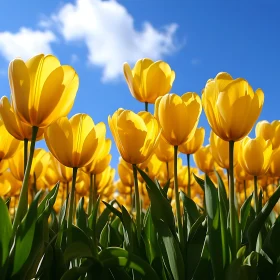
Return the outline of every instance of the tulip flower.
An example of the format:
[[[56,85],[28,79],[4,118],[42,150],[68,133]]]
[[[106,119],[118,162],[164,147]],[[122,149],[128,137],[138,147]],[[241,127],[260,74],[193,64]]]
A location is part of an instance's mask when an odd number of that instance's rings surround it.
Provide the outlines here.
[[[191,175],[190,174],[190,155],[193,154],[203,145],[205,133],[205,129],[201,127],[202,128],[197,128],[193,137],[189,140],[185,142],[178,147],[179,151],[187,155],[188,176],[189,179],[187,191],[188,196],[190,197],[191,193],[190,185],[191,187],[190,179]]]
[[[128,186],[132,187],[134,184],[133,172],[130,164],[126,163],[121,157],[118,166],[118,174],[122,183],[127,186]]]
[[[265,140],[261,137],[256,137],[254,140],[247,136],[241,143],[238,160],[240,164],[248,174],[254,176],[254,191],[255,203],[256,213],[258,214],[260,210],[258,207],[259,203],[258,202],[257,179],[258,176],[264,175],[267,171],[270,165],[272,153],[273,153],[271,140]]]
[[[45,137],[46,143],[50,151],[57,160],[65,166],[73,168],[72,185],[71,189],[70,202],[68,221],[68,228],[72,226],[72,222],[74,202],[75,185],[76,181],[77,171],[78,167],[84,167],[92,161],[99,142],[96,131],[96,127],[92,119],[87,114],[77,114],[68,120],[67,117],[63,117],[58,120],[45,129]],[[69,242],[71,242],[71,236],[69,236]]]
[[[255,130],[256,137],[258,137],[260,136],[266,140],[270,139],[271,140],[273,149],[278,149],[276,148],[280,147],[280,121],[274,121],[270,124],[269,122],[265,121],[261,121],[257,123]]]
[[[215,169],[215,161],[212,154],[210,149],[210,145],[206,145],[205,147],[202,146],[194,155],[194,160],[196,165],[200,170],[206,174],[213,172]]]
[[[155,153],[158,159],[163,162],[168,162],[174,159],[174,149],[172,145],[168,143],[162,135],[161,136],[159,139],[157,147],[155,150]]]
[[[168,93],[172,86],[173,82],[175,78],[175,73],[166,62],[160,61],[153,62],[152,60],[146,58],[137,61],[132,71],[128,63],[125,63],[123,67],[125,78],[132,96],[141,102],[145,102],[147,111],[147,103],[154,103],[158,96],[162,96]]]
[[[272,154],[271,157],[271,162],[269,167],[268,172],[271,177],[279,179],[280,177],[280,147],[276,149],[274,149]]]
[[[0,162],[1,160],[10,158],[14,155],[18,148],[20,144],[20,141],[19,141],[12,136],[12,135],[8,133],[2,120],[0,118]]]
[[[136,212],[137,234],[138,240],[140,245],[141,231],[141,213],[137,174],[137,164],[144,163],[151,155],[154,151],[157,145],[161,131],[159,124],[156,118],[147,112],[140,112],[136,114],[128,110],[118,109],[113,115],[108,117],[109,126],[120,154],[125,161],[132,164],[135,188]]]

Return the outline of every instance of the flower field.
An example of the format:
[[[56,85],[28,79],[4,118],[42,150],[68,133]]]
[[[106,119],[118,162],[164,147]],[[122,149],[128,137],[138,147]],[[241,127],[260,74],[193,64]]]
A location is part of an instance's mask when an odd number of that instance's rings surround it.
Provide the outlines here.
[[[56,56],[40,54],[25,61],[18,58],[11,61],[8,69],[11,97],[1,97],[0,109],[0,279],[139,279],[192,280],[208,279],[223,280],[280,279],[280,248],[278,239],[280,235],[279,201],[280,155],[280,121],[276,120],[271,123],[264,120],[258,121],[264,102],[264,92],[260,89],[254,90],[246,79],[232,77],[229,73],[221,72],[206,82],[201,93],[187,92],[180,96],[171,92],[176,74],[166,62],[140,58],[132,68],[127,62],[123,66],[124,76],[129,90],[133,97],[143,104],[143,111],[135,112],[121,108],[111,114],[106,121],[95,124],[89,115],[82,113],[67,117],[73,106],[79,86],[79,76],[70,65],[62,65]],[[197,126],[203,110],[206,116],[211,130],[208,146],[203,146],[206,128]],[[111,146],[115,143],[121,157],[116,171],[111,166]],[[36,141],[44,139],[49,151],[36,148]],[[106,138],[106,126],[110,129],[113,139]],[[255,138],[248,137],[255,125]],[[192,156],[196,165],[191,166]],[[148,104],[154,104],[152,112]]]

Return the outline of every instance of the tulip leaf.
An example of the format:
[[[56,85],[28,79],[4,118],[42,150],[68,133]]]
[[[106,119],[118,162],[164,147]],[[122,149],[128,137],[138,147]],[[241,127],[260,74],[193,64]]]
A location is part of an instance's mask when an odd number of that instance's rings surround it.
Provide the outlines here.
[[[222,200],[223,200],[223,204],[225,208],[224,210],[226,211],[225,214],[226,218],[229,210],[229,206],[227,194],[225,186],[223,181],[219,173],[216,170],[214,171],[218,180],[219,195],[219,199]]]
[[[107,223],[102,230],[102,231],[100,235],[100,241],[99,239],[100,244],[102,247],[103,248],[107,248],[109,246],[110,238],[110,226],[108,221]]]
[[[8,209],[5,203],[0,196],[0,219],[1,223],[0,230],[0,267],[4,266],[5,263],[9,253],[9,247],[10,241],[12,234],[12,226],[10,217]]]
[[[120,218],[121,222],[123,218],[122,217],[122,213],[118,210],[115,208],[110,204],[104,201],[102,201],[110,211],[111,212]]]
[[[280,187],[278,187],[273,194],[269,199],[260,212],[255,219],[250,225],[248,229],[249,253],[255,250],[258,236],[259,233],[270,213],[271,212],[278,201],[280,197]]]
[[[103,250],[99,253],[99,259],[103,266],[108,268],[115,267],[123,267],[130,268],[137,271],[139,273],[144,276],[144,279],[151,280],[155,280],[159,279],[156,273],[152,267],[146,262],[139,257],[134,254],[127,251],[123,249],[115,247],[111,247]]]
[[[251,203],[253,195],[252,193],[245,201],[241,207],[240,212],[240,217],[241,229],[244,234],[245,229],[251,209]]]
[[[82,230],[86,232],[88,225],[87,226],[88,222],[87,215],[85,212],[84,207],[84,197],[82,197],[79,202],[76,210],[77,226],[82,229]]]
[[[198,184],[202,189],[204,192],[204,184],[205,186],[204,180],[197,176],[193,173],[193,175],[195,179]]]
[[[69,194],[68,194],[61,208],[59,213],[58,222],[60,226],[61,227],[66,217],[67,207],[69,198]]]
[[[66,249],[64,253],[64,259],[66,263],[73,259],[78,258],[93,258],[93,255],[90,249],[85,243],[76,241],[78,242],[76,242],[70,243],[66,248]]]

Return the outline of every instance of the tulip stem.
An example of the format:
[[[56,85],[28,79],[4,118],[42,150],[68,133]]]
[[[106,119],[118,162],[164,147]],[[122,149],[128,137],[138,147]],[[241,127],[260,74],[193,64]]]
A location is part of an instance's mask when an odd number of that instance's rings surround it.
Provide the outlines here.
[[[175,198],[176,210],[177,222],[179,237],[180,244],[182,245],[184,244],[183,229],[181,221],[181,212],[180,207],[179,192],[178,187],[177,168],[177,162],[178,146],[174,146],[174,184]]]
[[[25,138],[24,141],[24,174],[26,169],[27,164],[28,154],[28,139]]]
[[[92,211],[94,205],[95,205],[97,198],[96,182],[96,178],[95,174],[90,174],[90,186],[88,209],[88,215],[90,215]]]
[[[190,175],[191,177],[190,172],[190,154],[187,154],[187,159],[188,175],[188,179],[187,194],[190,199],[191,197],[191,180]]]
[[[234,141],[229,141],[229,200],[230,220],[230,231],[232,239],[233,248],[232,249],[232,255],[234,260],[238,249],[237,246],[237,238],[235,224],[236,213],[235,202],[235,195],[234,176],[234,167],[233,162],[234,158]]]
[[[24,175],[24,178],[20,194],[18,206],[15,216],[13,224],[13,237],[18,227],[18,226],[25,215],[27,211],[28,207],[28,185],[32,162],[35,148],[36,138],[38,130],[38,127],[34,126],[32,128],[32,134],[30,150],[29,156]]]
[[[148,112],[148,102],[145,102],[145,111]]]
[[[257,176],[254,176],[254,197],[255,207],[256,217],[259,213],[259,206],[258,191],[258,180]]]
[[[138,184],[137,171],[137,169],[136,164],[132,164],[133,169],[134,183],[135,191],[135,195],[136,213],[136,219],[137,235],[139,244],[140,244],[141,238],[141,215],[140,200]]]

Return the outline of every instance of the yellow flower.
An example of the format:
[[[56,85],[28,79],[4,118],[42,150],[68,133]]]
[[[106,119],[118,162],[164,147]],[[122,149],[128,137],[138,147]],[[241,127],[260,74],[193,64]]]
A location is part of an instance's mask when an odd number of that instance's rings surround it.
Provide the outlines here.
[[[271,163],[268,172],[271,177],[276,178],[280,178],[280,147],[274,150],[273,151],[271,158]]]
[[[115,173],[115,169],[111,168],[113,167],[108,166],[103,172],[96,175],[96,181],[97,191],[99,194],[103,194],[102,193],[105,189],[106,188],[112,184],[114,179]]]
[[[229,169],[229,142],[224,140],[219,137],[212,131],[211,130],[210,137],[210,148],[213,157],[216,162],[220,167],[225,169]],[[233,165],[235,166],[237,162],[238,151],[240,142],[236,142],[235,145],[234,150]]]
[[[8,132],[5,127],[2,120],[0,118],[0,161],[4,159],[6,159],[10,158],[14,155],[18,148],[20,144],[21,143],[10,134]]]
[[[134,185],[134,181],[132,167],[131,165],[127,163],[121,158],[120,159],[118,166],[118,173],[121,181],[123,185],[128,186],[132,186]]]
[[[174,159],[174,150],[173,146],[168,143],[162,135],[161,135],[159,139],[157,148],[155,149],[155,153],[158,159],[163,162],[168,162]]]
[[[208,145],[204,147],[202,146],[194,155],[194,160],[197,167],[203,172],[207,174],[214,171],[215,169],[215,162],[210,149],[210,145]]]
[[[68,183],[72,181],[72,178],[73,172],[72,168],[68,167],[67,167],[62,164],[54,157],[53,156],[54,160],[54,165],[58,174],[59,181],[60,181],[67,184]]]
[[[205,129],[202,127],[198,128],[197,128],[194,135],[191,139],[186,142],[185,142],[178,147],[179,151],[184,154],[193,154],[203,145],[205,133]]]
[[[239,162],[244,169],[249,175],[256,176],[264,175],[267,171],[271,162],[272,148],[271,140],[265,140],[261,137],[256,137],[254,140],[247,136],[241,143],[238,158]]]
[[[208,80],[202,94],[202,104],[209,123],[214,133],[224,140],[227,141],[237,141],[243,139],[252,129],[261,112],[264,100],[264,95],[262,90],[257,88],[256,93],[245,79],[239,78],[234,80],[228,73],[220,73],[213,79]]]
[[[243,183],[245,181],[253,179],[253,177],[246,172],[237,160],[236,166],[235,164],[234,169],[234,176],[236,179],[238,181]]]
[[[279,147],[280,145],[280,121],[276,121],[278,120],[274,121],[270,124],[270,123],[266,121],[262,121],[258,122],[255,129],[256,137],[258,137],[260,136],[266,140],[270,139],[271,140],[273,149],[275,149]]]
[[[160,127],[157,120],[150,113],[146,112],[140,112],[136,115],[134,112],[127,110],[119,109],[113,114],[112,119],[110,115],[108,120],[111,131],[120,154],[125,161],[132,164],[137,164],[142,163],[147,160],[154,151],[156,147],[161,131]]]
[[[11,62],[9,66],[9,78],[14,110],[21,120],[28,125],[39,127],[46,127],[59,118],[68,114],[72,108],[78,87],[79,83],[78,76],[73,68],[67,65],[61,66],[59,61],[55,56],[39,54],[26,62],[20,59],[16,59]]]
[[[50,151],[57,160],[64,165],[68,167],[76,168],[85,166],[90,163],[93,159],[96,148],[97,148],[99,139],[98,139],[96,131],[96,127],[91,117],[86,114],[77,114],[68,120],[67,117],[63,117],[58,120],[45,129],[45,137],[46,143]]]
[[[4,173],[9,167],[9,165],[8,160],[3,160],[1,161],[0,162],[0,175]]]
[[[3,96],[1,99],[0,104],[0,113],[3,121],[8,132],[14,137],[19,140],[23,141],[24,139],[31,140],[32,136],[32,127],[22,122],[19,118],[15,113],[7,97]],[[43,138],[44,129],[40,128],[37,133],[36,137],[37,141]]]
[[[123,69],[126,80],[129,87],[130,91],[134,98],[141,102],[154,103],[158,96],[162,96],[168,93],[172,86],[173,82],[175,78],[175,73],[168,64],[162,61],[153,62],[152,60],[146,58],[137,61],[132,71],[128,63],[124,63]]]
[[[155,115],[159,122],[162,128],[162,136],[166,139],[168,143],[174,146],[178,146],[191,139],[195,133],[196,128],[198,123],[202,108],[201,105],[201,101],[198,95],[194,93],[189,92],[182,95],[182,97],[175,94],[168,94],[164,96],[157,99],[155,105]]]
[[[84,172],[92,174],[97,174],[101,173],[106,169],[110,162],[112,157],[109,153],[110,153],[111,145],[111,140],[109,139],[105,139],[106,129],[106,127],[104,123],[100,123],[96,125],[96,133],[99,140],[98,145],[93,158],[89,165],[88,165],[83,168]]]

